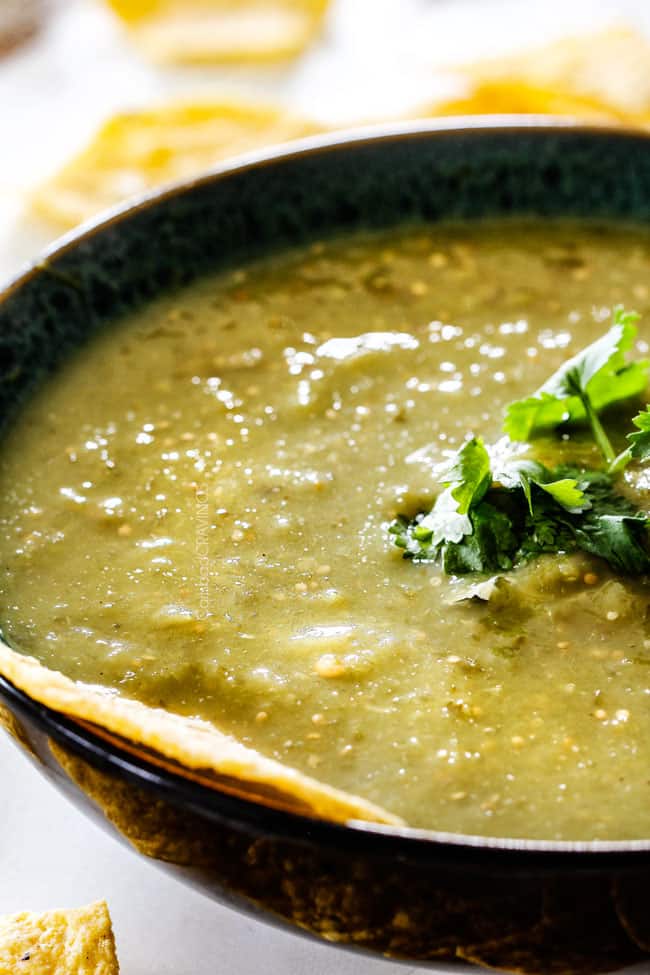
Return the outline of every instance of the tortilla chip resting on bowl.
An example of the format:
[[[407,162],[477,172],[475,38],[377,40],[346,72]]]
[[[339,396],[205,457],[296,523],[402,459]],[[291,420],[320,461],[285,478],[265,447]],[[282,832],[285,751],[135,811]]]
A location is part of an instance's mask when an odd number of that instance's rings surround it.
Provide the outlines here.
[[[49,670],[33,658],[17,653],[0,642],[0,673],[15,686],[43,705],[79,721],[96,734],[107,739],[127,751],[147,757],[150,762],[218,790],[311,817],[343,823],[356,820],[393,825],[404,825],[401,819],[370,801],[314,779],[241,743],[206,720],[186,717],[127,698],[115,695],[111,690],[74,681],[57,671]]]

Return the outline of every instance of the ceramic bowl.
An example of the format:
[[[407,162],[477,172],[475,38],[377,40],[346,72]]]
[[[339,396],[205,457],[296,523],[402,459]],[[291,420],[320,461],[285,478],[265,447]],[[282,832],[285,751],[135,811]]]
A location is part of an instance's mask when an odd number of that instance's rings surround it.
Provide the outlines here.
[[[650,841],[583,843],[499,840],[354,824],[343,826],[303,818],[200,785],[143,753],[41,706],[0,678],[0,719],[27,755],[56,786],[118,838],[221,901],[333,943],[420,962],[464,960],[526,972],[587,973],[612,970],[650,957],[650,914],[645,895],[650,883]],[[243,160],[139,201],[68,237],[9,286],[0,297],[0,415],[5,423],[32,389],[90,334],[132,308],[207,271],[236,265],[269,252],[357,229],[384,228],[409,222],[524,215],[594,218],[650,224],[650,139],[641,133],[540,121],[463,119],[308,140],[293,147]]]

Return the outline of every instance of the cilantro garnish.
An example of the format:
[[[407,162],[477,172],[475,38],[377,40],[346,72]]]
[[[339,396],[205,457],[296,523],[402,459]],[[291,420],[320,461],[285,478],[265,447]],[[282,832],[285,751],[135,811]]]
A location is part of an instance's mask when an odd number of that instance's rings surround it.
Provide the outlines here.
[[[613,477],[607,473],[560,468],[549,470],[539,465],[546,483],[536,480],[529,481],[530,501],[521,483],[507,486],[494,480],[481,497],[462,517],[462,524],[456,520],[457,510],[450,516],[444,492],[439,496],[430,512],[410,520],[400,516],[389,528],[396,545],[404,550],[404,556],[418,562],[440,561],[447,574],[460,575],[473,572],[491,572],[510,569],[540,554],[567,553],[582,550],[605,559],[613,569],[624,574],[642,574],[650,571],[650,553],[647,546],[648,515],[637,510],[633,504],[616,492]]]
[[[646,360],[627,362],[626,355],[633,346],[638,315],[616,307],[610,331],[562,365],[533,395],[509,405],[503,429],[509,436],[489,447],[477,436],[466,441],[439,477],[443,487],[430,510],[411,519],[401,515],[388,528],[395,544],[403,550],[404,557],[417,562],[440,561],[445,572],[456,575],[507,570],[543,553],[557,554],[582,550],[604,559],[617,572],[636,575],[650,572],[648,533],[650,518],[616,490],[616,477],[631,461],[646,462],[650,457],[650,404],[632,420],[637,429],[628,435],[629,446],[617,456],[598,416],[603,409],[641,395],[647,388],[650,363]],[[605,472],[566,467],[550,468],[529,456],[523,443],[539,433],[572,423],[587,422],[607,465]]]

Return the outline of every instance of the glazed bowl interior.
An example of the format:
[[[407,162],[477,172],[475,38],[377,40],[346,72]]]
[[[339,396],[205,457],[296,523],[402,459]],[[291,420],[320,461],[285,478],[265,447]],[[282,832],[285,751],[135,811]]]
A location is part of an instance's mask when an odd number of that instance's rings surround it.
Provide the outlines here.
[[[348,232],[458,219],[560,216],[647,224],[650,217],[650,139],[639,133],[518,119],[476,120],[463,119],[306,140],[292,148],[242,160],[199,179],[154,194],[70,235],[5,289],[0,305],[0,411],[5,424],[32,389],[89,335],[160,294],[183,285],[207,271],[230,268],[266,254]],[[587,854],[617,858],[650,851],[650,840],[579,843],[485,838],[353,823],[346,827],[311,821],[186,781],[178,770],[160,767],[147,754],[124,750],[116,743],[40,705],[0,678],[0,697],[11,712],[32,723],[79,754],[133,782],[155,787],[176,803],[220,818],[252,821],[279,835],[302,833],[325,843],[385,845],[386,852],[413,848],[470,857],[526,853],[552,865],[569,857],[588,869]]]

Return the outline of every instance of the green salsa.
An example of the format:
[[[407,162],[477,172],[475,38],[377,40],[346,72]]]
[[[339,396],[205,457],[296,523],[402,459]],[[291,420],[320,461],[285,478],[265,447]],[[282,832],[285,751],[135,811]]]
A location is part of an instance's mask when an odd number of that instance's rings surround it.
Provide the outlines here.
[[[506,221],[493,224],[446,225],[340,239],[207,278],[156,302],[92,340],[27,404],[5,441],[0,461],[0,618],[10,644],[71,677],[174,712],[204,718],[264,754],[381,805],[416,827],[495,836],[586,840],[650,838],[650,584],[647,576],[618,576],[601,560],[582,553],[539,557],[488,586],[490,598],[476,599],[468,581],[404,560],[386,530],[397,514],[427,509],[439,490],[433,470],[472,433],[496,441],[507,402],[529,395],[559,364],[606,329],[614,305],[631,303],[641,314],[637,352],[647,353],[650,336],[650,235],[634,228]],[[543,461],[600,464],[594,443],[578,430],[541,439],[535,448]],[[634,464],[624,475],[623,490],[641,508],[647,506],[650,474]]]

